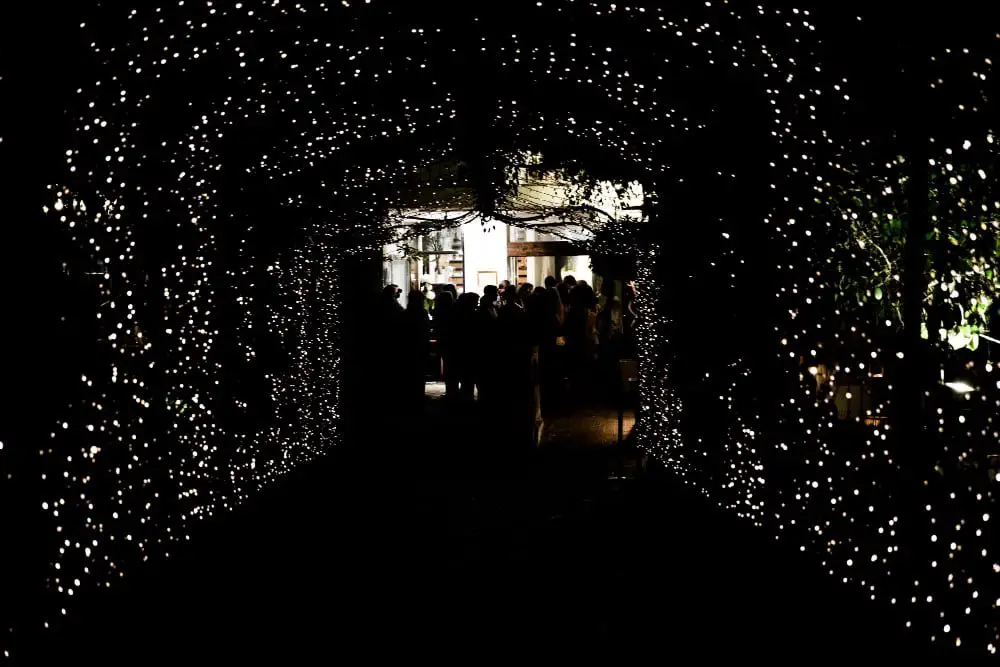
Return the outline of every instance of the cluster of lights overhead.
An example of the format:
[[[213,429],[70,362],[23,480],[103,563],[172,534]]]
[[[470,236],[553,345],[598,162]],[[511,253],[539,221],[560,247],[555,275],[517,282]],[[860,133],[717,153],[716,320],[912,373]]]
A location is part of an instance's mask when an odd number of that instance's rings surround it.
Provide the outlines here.
[[[45,434],[42,508],[50,531],[48,624],[89,591],[110,586],[143,560],[167,556],[199,521],[237,506],[268,483],[329,450],[338,437],[340,379],[338,293],[351,278],[340,273],[344,256],[379,254],[416,187],[432,200],[437,183],[412,178],[428,166],[472,156],[479,197],[467,215],[504,220],[515,162],[539,153],[564,168],[664,195],[692,174],[671,150],[711,135],[718,108],[698,95],[706,76],[740,80],[763,93],[774,155],[761,156],[761,170],[770,167],[770,253],[780,270],[774,296],[782,313],[772,332],[789,383],[775,410],[761,408],[753,359],[734,357],[707,380],[730,419],[722,443],[686,435],[670,370],[670,325],[661,297],[673,288],[658,273],[664,242],[627,217],[600,225],[593,249],[636,256],[640,328],[641,441],[676,473],[720,504],[820,559],[829,573],[900,609],[907,622],[938,641],[994,653],[1000,566],[991,552],[994,470],[1000,385],[988,356],[987,315],[1000,289],[997,247],[1000,207],[993,133],[972,120],[986,114],[987,95],[966,98],[969,76],[985,87],[993,67],[987,55],[952,49],[934,58],[933,94],[955,99],[955,120],[970,136],[934,138],[931,153],[934,255],[927,286],[928,340],[943,350],[941,395],[927,396],[927,429],[938,435],[921,514],[902,507],[893,481],[900,472],[888,389],[899,357],[903,196],[907,164],[863,136],[837,136],[835,120],[852,102],[847,80],[819,55],[821,27],[810,12],[708,0],[679,13],[650,3],[550,0],[466,8],[457,14],[391,1],[177,0],[169,6],[105,11],[84,26],[99,64],[97,79],[79,91],[77,140],[65,155],[68,173],[45,207],[90,260],[69,270],[91,288],[98,339],[80,375],[78,398]],[[738,233],[727,227],[705,272],[722,272],[728,289],[747,279]],[[734,179],[722,156],[712,176],[721,184]],[[672,223],[657,204],[642,207],[661,226]]]

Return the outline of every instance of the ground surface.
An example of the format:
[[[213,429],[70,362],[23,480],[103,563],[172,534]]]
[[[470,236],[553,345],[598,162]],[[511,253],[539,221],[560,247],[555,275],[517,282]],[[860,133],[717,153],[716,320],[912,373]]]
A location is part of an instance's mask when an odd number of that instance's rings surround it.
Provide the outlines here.
[[[525,659],[612,650],[621,660],[659,654],[659,659],[688,664],[719,658],[788,657],[814,664],[841,658],[903,657],[908,648],[847,589],[833,585],[802,556],[767,542],[764,536],[712,508],[651,465],[644,475],[640,458],[628,448],[574,447],[570,439],[548,444],[539,455],[511,458],[488,443],[488,425],[470,422],[449,431],[430,418],[403,438],[384,431],[365,445],[303,471],[202,537],[194,548],[108,599],[105,608],[58,637],[43,665],[72,658],[85,664],[233,664],[243,662],[297,665],[382,657],[481,660],[506,653]],[[583,424],[584,430],[605,433],[604,426]]]

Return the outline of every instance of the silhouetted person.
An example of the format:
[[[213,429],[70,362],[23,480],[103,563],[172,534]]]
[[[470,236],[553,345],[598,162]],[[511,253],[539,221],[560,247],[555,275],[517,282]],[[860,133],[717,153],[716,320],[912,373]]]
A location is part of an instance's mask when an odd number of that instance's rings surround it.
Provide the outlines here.
[[[424,306],[424,296],[420,290],[412,290],[408,296],[408,302],[404,315],[402,368],[404,369],[405,397],[404,405],[418,411],[423,404],[425,393],[425,371],[428,358],[430,335],[430,324],[428,314]]]
[[[541,408],[541,379],[540,346],[544,336],[546,324],[546,311],[547,291],[544,287],[540,286],[533,289],[531,293],[525,297],[523,302],[527,318],[528,330],[532,353],[531,369],[532,389],[532,405],[531,409],[533,422],[532,434],[536,445],[538,432],[535,427],[540,426]]]
[[[526,311],[529,319],[532,341],[535,346],[539,346],[542,340],[545,327],[545,318],[547,299],[547,291],[545,287],[540,286],[535,288],[530,295],[525,301]]]
[[[544,281],[544,288],[555,288],[558,283],[557,279],[553,276],[547,276]]]
[[[517,299],[521,306],[526,310],[528,300],[534,289],[530,283],[524,283],[518,287],[516,293]]]
[[[506,290],[498,319],[498,339],[495,356],[499,366],[497,377],[498,398],[505,407],[505,416],[499,420],[497,426],[512,445],[526,445],[530,441],[534,425],[534,415],[532,364],[533,345],[528,317],[517,298],[517,291],[512,287]]]
[[[379,379],[377,390],[383,400],[391,404],[396,404],[403,399],[403,370],[397,359],[403,343],[401,335],[403,320],[403,310],[398,300],[400,291],[396,285],[386,285],[375,303],[370,321],[371,330],[369,335],[370,349],[368,355],[374,371],[373,376]]]
[[[596,349],[596,327],[598,300],[592,288],[582,280],[569,293],[570,305],[567,311],[565,331],[568,365],[577,397],[581,398],[586,385],[592,378]]]
[[[495,320],[497,316],[497,309],[499,294],[497,287],[492,285],[484,287],[484,292],[479,305],[480,311],[485,315]]]
[[[498,312],[498,318],[504,329],[508,329],[516,324],[519,327],[526,327],[526,315],[518,299],[518,292],[512,287],[506,290],[503,294],[503,300]],[[508,339],[505,335],[501,335],[501,341],[505,343]]]
[[[552,355],[556,368],[552,370],[558,377],[559,391],[556,395],[562,404],[567,397],[565,395],[566,381],[572,374],[572,360],[568,343],[568,330],[572,307],[570,296],[570,287],[561,279],[554,287],[560,299],[562,313],[558,335],[559,344]]]
[[[500,341],[497,321],[499,315],[497,306],[498,292],[496,286],[486,286],[477,311],[477,343],[475,349],[475,362],[476,384],[478,388],[480,402],[489,404],[496,394],[498,381],[499,365],[496,353],[497,346]]]
[[[562,304],[566,313],[573,307],[570,298],[570,287],[564,282],[558,282],[555,288],[559,295]]]
[[[545,288],[541,295],[539,319],[539,365],[541,392],[541,407],[543,415],[547,417],[557,412],[561,406],[563,375],[561,347],[560,343],[564,318],[564,310],[560,295],[555,287]]]
[[[384,287],[382,291],[382,306],[386,311],[399,313],[404,310],[399,302],[399,298],[401,291],[398,286],[393,283]]]
[[[604,280],[600,289],[604,301],[597,318],[597,330],[599,345],[598,352],[602,378],[602,385],[609,389],[616,386],[616,382],[619,378],[619,361],[623,358],[624,346],[624,323],[622,302],[615,293],[615,281]]]
[[[517,309],[520,314],[524,315],[524,308],[520,296],[520,289],[514,285],[510,285],[500,293],[500,305],[498,314],[502,314],[504,309],[509,305]]]
[[[454,400],[458,395],[458,377],[455,366],[454,353],[455,301],[450,291],[444,288],[435,300],[433,327],[441,359],[441,372],[446,388],[446,396]]]
[[[600,289],[603,303],[599,313],[597,324],[598,339],[601,346],[602,357],[605,352],[605,348],[617,350],[617,346],[620,344],[623,333],[623,310],[622,301],[615,293],[615,281],[604,281]],[[615,358],[621,358],[616,353]]]
[[[466,292],[460,296],[454,310],[453,325],[452,329],[453,337],[452,349],[455,369],[455,376],[459,385],[459,396],[464,400],[472,402],[475,394],[476,366],[476,351],[478,330],[477,311],[477,305],[479,301],[479,294],[472,292]]]
[[[578,284],[574,276],[570,275],[565,275],[563,281],[570,290]]]

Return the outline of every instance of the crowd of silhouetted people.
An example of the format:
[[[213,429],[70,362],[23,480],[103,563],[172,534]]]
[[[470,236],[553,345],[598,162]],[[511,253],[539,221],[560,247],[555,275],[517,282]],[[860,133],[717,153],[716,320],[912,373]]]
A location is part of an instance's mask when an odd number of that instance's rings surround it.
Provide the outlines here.
[[[553,416],[573,409],[578,403],[613,392],[619,385],[618,365],[620,359],[633,358],[635,319],[633,287],[625,285],[619,298],[613,281],[603,282],[600,295],[586,282],[566,275],[561,281],[549,276],[541,286],[503,282],[498,286],[486,286],[481,295],[472,291],[459,294],[454,285],[439,285],[429,293],[414,289],[408,295],[406,308],[400,304],[401,290],[397,285],[385,286],[376,309],[374,326],[387,398],[400,401],[400,409],[407,413],[423,405],[427,377],[439,374],[444,380],[446,400],[487,405],[516,423],[533,423],[538,415]],[[431,346],[436,345],[437,355],[432,354]]]

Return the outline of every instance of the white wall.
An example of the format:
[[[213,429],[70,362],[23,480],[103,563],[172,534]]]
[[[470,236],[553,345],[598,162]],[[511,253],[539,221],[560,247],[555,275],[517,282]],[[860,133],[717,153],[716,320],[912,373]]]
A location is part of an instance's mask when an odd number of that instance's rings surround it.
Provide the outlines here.
[[[546,277],[551,276],[555,277],[556,272],[555,257],[531,257],[527,258],[527,279],[534,287],[544,286],[544,281]]]
[[[501,223],[495,223],[495,229],[488,227],[484,229],[479,219],[463,224],[465,254],[464,255],[465,291],[473,291],[481,295],[484,285],[478,284],[478,273],[486,271],[494,271],[497,275],[496,281],[489,280],[489,284],[497,284],[501,281],[509,278],[507,250],[508,226]]]
[[[567,267],[561,272],[564,279],[567,275],[571,275],[577,280],[584,280],[593,288],[593,273],[590,267],[590,256],[576,256],[572,258],[573,264],[571,267]]]

